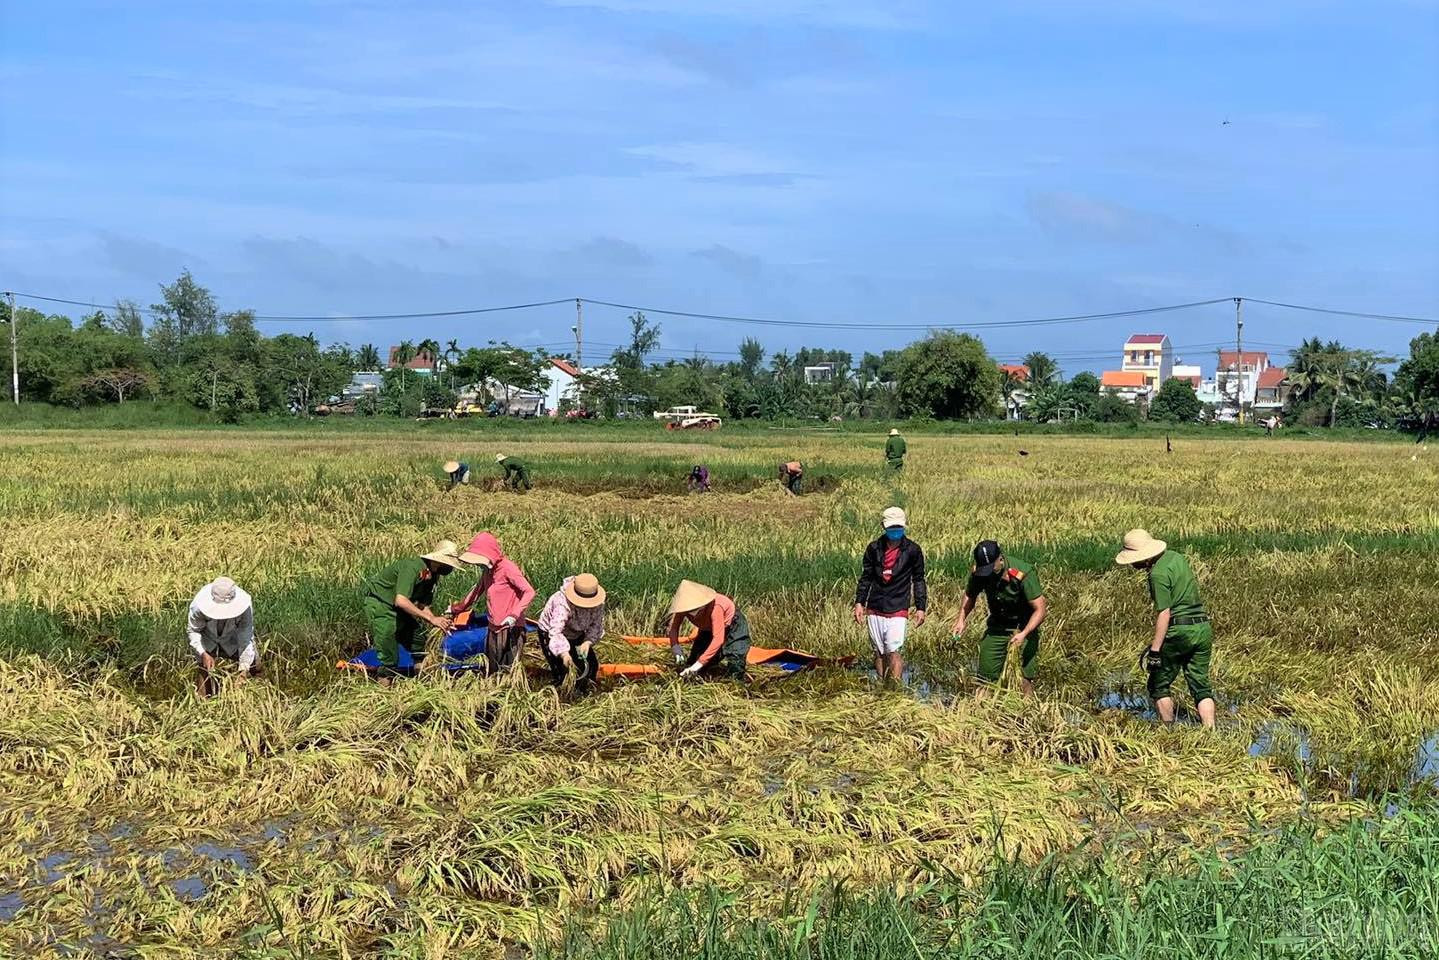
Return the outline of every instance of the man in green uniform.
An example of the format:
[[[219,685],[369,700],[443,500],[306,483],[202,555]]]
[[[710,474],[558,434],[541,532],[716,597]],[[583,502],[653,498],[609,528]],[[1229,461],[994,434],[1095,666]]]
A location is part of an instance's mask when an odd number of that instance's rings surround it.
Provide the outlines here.
[[[432,613],[433,594],[440,578],[461,566],[456,545],[450,541],[440,541],[430,553],[416,557],[404,557],[366,578],[362,586],[364,611],[379,660],[378,676],[383,684],[390,685],[398,674],[398,650],[401,645],[419,660],[424,656],[419,626],[422,621],[445,632],[451,629],[450,618]]]
[[[496,454],[496,462],[503,468],[505,479],[511,489],[516,490],[520,489],[531,490],[531,484],[526,464],[517,458],[507,456],[503,454]]]
[[[995,540],[979,542],[973,553],[974,563],[954,630],[956,638],[963,634],[979,593],[985,593],[988,610],[988,624],[979,648],[979,676],[983,683],[976,692],[976,698],[983,698],[988,688],[1000,680],[1010,648],[1021,647],[1022,692],[1025,697],[1033,697],[1040,637],[1039,628],[1047,613],[1047,602],[1035,568],[1018,560],[1007,560]]]
[[[904,458],[907,452],[906,442],[897,429],[892,428],[889,432],[885,450],[885,454],[887,465],[894,470],[902,470],[904,466]]]
[[[1147,690],[1162,720],[1171,724],[1175,718],[1175,705],[1171,693],[1172,683],[1183,673],[1203,724],[1207,729],[1215,726],[1215,703],[1209,681],[1213,637],[1211,624],[1200,597],[1197,581],[1186,558],[1181,554],[1168,550],[1166,542],[1153,538],[1146,530],[1134,529],[1125,534],[1122,551],[1116,556],[1116,563],[1147,571],[1150,594],[1157,614],[1152,642],[1141,652],[1140,661],[1148,675]]]

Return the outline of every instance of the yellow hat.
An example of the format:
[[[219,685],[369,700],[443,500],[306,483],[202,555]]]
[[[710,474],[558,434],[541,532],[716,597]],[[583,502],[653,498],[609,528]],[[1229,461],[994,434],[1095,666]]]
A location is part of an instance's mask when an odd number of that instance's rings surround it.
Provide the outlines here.
[[[688,613],[698,610],[715,599],[717,592],[712,588],[687,579],[681,581],[675,593],[669,609],[669,615]]]
[[[1127,532],[1123,539],[1123,550],[1116,555],[1115,563],[1119,565],[1130,565],[1153,559],[1164,553],[1167,548],[1167,542],[1153,538],[1145,529],[1134,529]]]
[[[496,454],[495,460],[498,463],[504,462],[507,458],[507,456],[503,454]]]
[[[441,539],[429,553],[422,555],[422,559],[442,564],[452,570],[457,569],[462,561],[457,551],[457,545],[452,541]]]
[[[606,593],[594,575],[587,573],[581,573],[567,581],[562,588],[565,598],[573,605],[580,608],[592,608],[604,605],[606,598]]]
[[[460,469],[460,465],[458,461],[450,460],[443,464],[443,471],[448,474],[452,474],[456,472]]]

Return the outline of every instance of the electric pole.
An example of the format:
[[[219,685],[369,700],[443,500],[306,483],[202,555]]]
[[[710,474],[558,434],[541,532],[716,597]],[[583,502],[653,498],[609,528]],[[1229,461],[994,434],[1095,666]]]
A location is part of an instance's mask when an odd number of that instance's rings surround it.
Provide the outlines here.
[[[1241,427],[1244,423],[1243,398],[1244,394],[1243,375],[1243,361],[1242,338],[1243,323],[1242,312],[1242,298],[1236,297],[1234,300],[1236,312],[1236,366],[1238,377],[1236,393],[1237,422]]]
[[[7,299],[9,308],[10,329],[13,403],[18,406],[20,401],[19,392],[18,351],[18,317],[16,311],[14,293],[6,290],[5,295]]]
[[[576,341],[576,368],[582,371],[583,367],[582,352],[583,327],[582,304],[581,298],[576,298],[575,302],[577,321],[574,329]]]

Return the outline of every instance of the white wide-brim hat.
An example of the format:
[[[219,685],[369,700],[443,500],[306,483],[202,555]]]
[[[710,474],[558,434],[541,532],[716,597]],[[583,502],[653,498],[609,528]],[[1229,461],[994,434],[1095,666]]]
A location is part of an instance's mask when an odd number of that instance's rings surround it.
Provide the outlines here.
[[[220,577],[202,589],[193,601],[194,605],[206,617],[213,620],[224,620],[240,616],[252,607],[252,598],[247,592],[235,585],[234,581],[227,577]]]

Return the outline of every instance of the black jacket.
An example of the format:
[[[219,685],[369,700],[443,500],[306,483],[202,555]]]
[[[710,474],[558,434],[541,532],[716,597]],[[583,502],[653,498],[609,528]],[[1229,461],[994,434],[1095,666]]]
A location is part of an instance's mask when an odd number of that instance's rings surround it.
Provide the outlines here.
[[[868,609],[892,614],[910,608],[912,595],[914,608],[925,611],[927,607],[927,587],[923,552],[918,544],[906,537],[899,541],[899,554],[890,580],[886,582],[883,577],[884,553],[890,541],[882,535],[866,548],[854,602]]]

